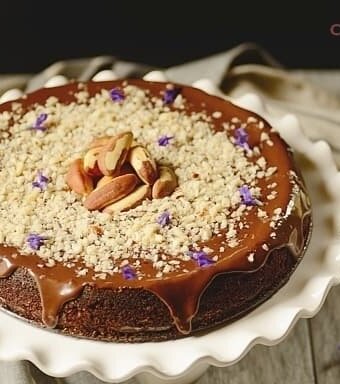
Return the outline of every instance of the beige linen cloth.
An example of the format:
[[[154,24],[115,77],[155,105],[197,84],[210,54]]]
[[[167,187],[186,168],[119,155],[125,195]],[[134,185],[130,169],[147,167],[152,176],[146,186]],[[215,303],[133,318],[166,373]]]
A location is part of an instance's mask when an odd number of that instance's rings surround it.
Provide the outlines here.
[[[314,140],[324,139],[331,145],[338,167],[340,163],[340,71],[327,72],[309,71],[287,71],[269,54],[257,45],[250,43],[246,43],[225,52],[206,58],[164,70],[168,80],[185,84],[190,84],[199,79],[208,78],[223,92],[229,96],[238,96],[251,92],[259,94],[264,100],[270,112],[277,114],[293,113],[298,116],[305,134]],[[141,77],[154,68],[134,63],[122,61],[110,56],[102,56],[93,58],[61,61],[50,66],[36,76],[26,75],[14,75],[0,76],[0,95],[11,88],[20,88],[27,93],[43,86],[47,80],[56,75],[64,75],[69,79],[90,80],[95,74],[104,69],[112,69],[118,77]],[[54,378],[47,376],[30,363],[24,362],[0,362],[0,382],[6,384],[97,384],[104,383],[85,371],[66,378]]]

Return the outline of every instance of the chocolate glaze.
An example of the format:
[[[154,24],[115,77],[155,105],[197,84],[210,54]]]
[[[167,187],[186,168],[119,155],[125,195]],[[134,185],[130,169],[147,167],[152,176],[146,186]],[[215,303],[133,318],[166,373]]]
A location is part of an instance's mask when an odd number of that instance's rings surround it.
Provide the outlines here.
[[[292,177],[290,170],[297,172],[290,152],[285,142],[275,132],[270,132],[271,128],[266,121],[263,131],[269,134],[275,147],[264,146],[260,149],[269,166],[277,166],[279,170],[266,181],[262,179],[259,183],[264,193],[266,185],[276,182],[278,195],[265,206],[270,216],[276,208],[280,207],[286,213],[277,230],[275,239],[270,237],[271,229],[268,221],[261,221],[252,209],[248,214],[249,229],[239,230],[240,245],[234,248],[227,247],[219,261],[214,265],[204,268],[198,268],[195,262],[191,261],[181,263],[189,272],[172,272],[162,278],[156,278],[150,265],[145,264],[144,269],[149,275],[141,280],[124,280],[120,274],[109,275],[106,280],[93,280],[93,271],[84,276],[77,276],[74,269],[59,264],[52,267],[41,266],[42,261],[37,255],[20,255],[17,249],[4,245],[0,246],[0,277],[6,278],[19,267],[27,268],[36,281],[41,297],[43,322],[49,327],[55,327],[58,322],[58,313],[65,303],[78,297],[87,284],[100,288],[121,289],[125,287],[146,289],[159,297],[166,305],[179,331],[187,335],[191,330],[191,321],[197,312],[201,296],[215,276],[225,273],[239,272],[250,273],[262,267],[273,250],[287,246],[297,258],[301,256],[307,243],[309,234],[304,233],[304,223],[311,213],[310,204],[301,176]],[[215,130],[223,130],[222,123],[236,116],[244,123],[250,115],[264,121],[254,113],[240,108],[218,97],[210,96],[199,90],[189,87],[182,87],[182,94],[188,101],[187,113],[205,110],[208,115],[219,110],[223,115],[218,119],[214,119]],[[74,100],[73,94],[78,91],[77,83],[51,89],[42,89],[31,94],[26,98],[19,101],[25,110],[37,103],[42,104],[51,95],[58,97],[60,102],[69,103]],[[154,95],[159,97],[166,84],[147,82],[140,80],[129,80],[128,83],[147,89]],[[86,86],[91,96],[104,88],[109,89],[122,85],[122,81],[96,83],[90,82]],[[220,237],[216,236],[201,245],[214,249],[212,255],[218,254],[224,236],[222,231]],[[250,146],[260,145],[260,131],[254,124],[248,126]],[[6,103],[0,106],[0,112],[11,109],[11,103]],[[249,262],[246,255],[255,252],[254,262]],[[269,251],[265,251],[262,247],[264,243],[268,245]]]

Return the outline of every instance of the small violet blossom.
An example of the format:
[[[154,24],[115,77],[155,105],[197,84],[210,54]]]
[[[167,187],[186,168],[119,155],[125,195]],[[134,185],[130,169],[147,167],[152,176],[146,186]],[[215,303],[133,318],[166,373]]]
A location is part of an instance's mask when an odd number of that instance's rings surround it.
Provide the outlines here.
[[[42,191],[46,189],[48,181],[49,181],[48,177],[44,176],[40,170],[37,175],[36,180],[32,182],[32,186],[40,189],[40,191]]]
[[[165,90],[163,97],[163,100],[164,104],[171,104],[175,101],[176,97],[180,94],[181,90],[181,88],[177,87],[174,88]]]
[[[163,136],[159,137],[158,141],[158,145],[161,146],[168,146],[170,144],[170,140],[174,138],[173,136],[161,135]]]
[[[169,212],[165,211],[157,218],[157,223],[163,227],[169,224],[171,219],[170,214]]]
[[[43,125],[46,120],[47,120],[48,116],[46,113],[41,113],[37,118],[35,122],[31,128],[32,129],[38,131],[45,131],[47,128]]]
[[[46,239],[48,238],[35,233],[32,233],[28,235],[27,240],[26,240],[31,249],[35,250],[39,250],[40,248],[43,244]]]
[[[127,280],[132,280],[136,278],[136,273],[134,269],[129,265],[124,265],[126,266],[123,266],[121,271],[122,271],[123,278]]]
[[[120,102],[124,100],[125,99],[125,95],[123,90],[119,88],[115,88],[111,89],[109,93],[110,93],[111,100],[114,102]]]
[[[248,135],[244,128],[241,127],[235,130],[235,144],[241,147],[246,150],[249,150],[248,137]]]
[[[242,203],[248,206],[252,206],[257,204],[257,200],[253,197],[250,190],[248,186],[245,185],[241,187],[240,186],[239,191],[242,201]]]
[[[192,259],[196,261],[199,267],[206,267],[211,265],[215,263],[207,254],[206,252],[202,251],[199,251],[195,252],[190,252],[188,253]]]

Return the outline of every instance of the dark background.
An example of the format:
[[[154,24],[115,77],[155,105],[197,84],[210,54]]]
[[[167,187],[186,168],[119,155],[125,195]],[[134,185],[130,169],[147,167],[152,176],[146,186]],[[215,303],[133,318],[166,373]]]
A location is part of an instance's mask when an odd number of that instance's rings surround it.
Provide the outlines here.
[[[191,60],[228,49],[240,43],[247,41],[256,42],[265,48],[286,67],[295,68],[340,68],[340,36],[333,36],[330,32],[331,24],[340,24],[340,2],[317,2],[318,4],[296,2],[291,4],[286,2],[278,1],[260,6],[260,2],[244,2],[240,3],[224,1],[214,2],[186,2],[160,1],[153,3],[149,2],[119,1],[97,1],[79,2],[70,0],[69,2],[51,2],[39,3],[24,1],[20,4],[14,1],[1,2],[1,19],[0,26],[1,40],[0,73],[35,72],[56,61],[64,58],[85,57],[106,54],[116,56],[121,59],[136,61],[163,67],[169,66]]]

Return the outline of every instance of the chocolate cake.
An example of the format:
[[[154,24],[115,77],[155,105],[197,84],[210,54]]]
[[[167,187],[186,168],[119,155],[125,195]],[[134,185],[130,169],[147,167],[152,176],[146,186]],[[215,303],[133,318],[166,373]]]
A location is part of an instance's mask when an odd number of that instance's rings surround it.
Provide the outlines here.
[[[39,90],[20,100],[0,105],[0,266],[0,301],[3,308],[35,324],[70,335],[108,341],[131,342],[158,341],[179,338],[232,321],[246,314],[277,292],[288,280],[303,256],[311,231],[311,207],[303,180],[294,162],[292,151],[273,128],[260,116],[192,87],[139,80],[122,80],[109,82],[74,83],[61,87]]]

